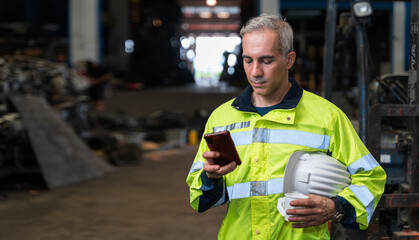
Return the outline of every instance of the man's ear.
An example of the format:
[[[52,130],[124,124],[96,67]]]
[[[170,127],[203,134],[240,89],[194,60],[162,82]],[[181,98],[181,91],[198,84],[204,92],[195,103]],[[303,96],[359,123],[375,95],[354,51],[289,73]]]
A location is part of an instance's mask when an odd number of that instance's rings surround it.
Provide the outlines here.
[[[286,57],[287,65],[287,69],[289,69],[294,65],[296,58],[296,54],[293,50],[292,52],[288,53]]]

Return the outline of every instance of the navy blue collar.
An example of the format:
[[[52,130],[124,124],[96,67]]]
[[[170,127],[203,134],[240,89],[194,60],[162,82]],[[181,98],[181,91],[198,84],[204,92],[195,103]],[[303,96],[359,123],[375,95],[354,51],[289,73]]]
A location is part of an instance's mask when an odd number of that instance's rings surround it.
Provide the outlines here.
[[[293,79],[291,77],[289,80],[292,85],[290,89],[287,93],[282,101],[278,104],[277,104],[275,109],[292,109],[296,107],[302,97],[303,91],[302,87]],[[248,85],[244,91],[233,101],[232,106],[241,111],[253,112],[257,112],[251,101],[251,96],[253,92],[251,85]]]

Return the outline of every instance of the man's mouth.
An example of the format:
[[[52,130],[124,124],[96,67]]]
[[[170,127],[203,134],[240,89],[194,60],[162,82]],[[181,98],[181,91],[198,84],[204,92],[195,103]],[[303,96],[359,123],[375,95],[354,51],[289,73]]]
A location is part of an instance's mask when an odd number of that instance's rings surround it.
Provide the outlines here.
[[[267,82],[265,81],[251,81],[253,86],[257,87],[260,86],[261,86]]]

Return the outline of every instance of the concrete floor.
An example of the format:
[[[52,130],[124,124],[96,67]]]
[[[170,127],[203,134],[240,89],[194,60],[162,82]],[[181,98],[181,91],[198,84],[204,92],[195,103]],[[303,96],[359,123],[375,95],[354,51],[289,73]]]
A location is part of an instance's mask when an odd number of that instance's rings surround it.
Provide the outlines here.
[[[116,167],[114,172],[98,179],[52,190],[21,191],[7,193],[7,197],[3,197],[0,201],[0,240],[109,240],[122,239],[126,240],[185,239],[215,239],[225,211],[225,205],[202,214],[196,213],[189,205],[189,194],[185,180],[197,147],[187,147],[165,152],[158,152],[145,156],[138,165]]]

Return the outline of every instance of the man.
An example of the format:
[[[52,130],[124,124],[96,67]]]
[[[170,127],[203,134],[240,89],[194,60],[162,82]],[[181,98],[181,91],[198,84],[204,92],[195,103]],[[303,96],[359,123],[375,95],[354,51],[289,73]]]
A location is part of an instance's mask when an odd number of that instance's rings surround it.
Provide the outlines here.
[[[218,235],[218,239],[330,239],[327,222],[336,216],[336,207],[344,209],[344,219],[339,219],[344,226],[365,229],[384,190],[386,174],[360,140],[345,114],[333,104],[318,96],[303,90],[296,81],[288,78],[288,72],[295,62],[296,54],[293,50],[293,31],[287,22],[274,15],[263,15],[249,21],[241,30],[244,68],[250,85],[236,98],[218,107],[211,115],[206,125],[205,134],[226,130],[230,131],[243,164],[238,166],[233,162],[220,168],[215,162],[220,153],[210,151],[204,141],[202,141],[187,179],[190,190],[190,204],[199,213],[228,202],[228,209]],[[305,208],[288,210],[289,222],[277,211],[277,199],[283,196],[283,178],[286,165],[291,154],[299,150],[310,152],[319,151],[327,153],[347,166],[351,175],[351,185],[343,189],[334,200],[321,196],[309,195],[309,199],[295,200],[292,205]]]
[[[113,76],[113,74],[106,71],[101,65],[88,61],[86,63],[86,74],[90,81],[90,85],[87,90],[91,101],[92,101],[93,105],[95,111],[102,112],[105,110],[105,102],[106,90]]]

